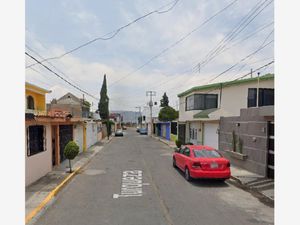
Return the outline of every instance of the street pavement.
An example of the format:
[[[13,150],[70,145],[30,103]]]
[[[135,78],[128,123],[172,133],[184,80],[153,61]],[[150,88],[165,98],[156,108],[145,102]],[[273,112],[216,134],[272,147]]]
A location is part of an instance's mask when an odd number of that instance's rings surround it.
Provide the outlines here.
[[[230,184],[217,181],[198,180],[190,183],[185,180],[183,174],[172,166],[172,150],[164,144],[149,136],[140,135],[133,130],[128,129],[123,137],[116,137],[108,144],[104,146],[101,153],[97,154],[87,166],[59,193],[54,201],[35,223],[39,225],[84,225],[183,225],[229,225],[274,224],[274,209],[265,205],[249,193]]]

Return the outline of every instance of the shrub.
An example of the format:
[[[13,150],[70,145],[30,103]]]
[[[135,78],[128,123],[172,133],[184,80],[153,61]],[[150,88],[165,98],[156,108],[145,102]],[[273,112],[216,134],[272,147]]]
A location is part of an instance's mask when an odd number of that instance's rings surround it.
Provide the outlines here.
[[[72,171],[71,164],[71,160],[73,160],[79,153],[79,146],[75,143],[77,142],[71,141],[69,141],[65,147],[64,149],[64,153],[65,157],[69,160],[70,174]]]
[[[180,140],[176,139],[175,143],[178,148],[180,148],[182,144],[182,142]]]

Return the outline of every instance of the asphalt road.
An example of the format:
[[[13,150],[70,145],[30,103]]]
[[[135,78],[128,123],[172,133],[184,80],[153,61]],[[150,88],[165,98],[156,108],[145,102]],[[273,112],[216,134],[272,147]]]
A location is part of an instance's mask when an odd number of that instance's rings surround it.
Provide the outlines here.
[[[102,152],[95,156],[93,160],[61,191],[54,202],[35,223],[39,225],[157,225],[229,225],[274,224],[274,210],[260,202],[249,193],[227,183],[212,181],[194,181],[190,183],[185,180],[183,174],[172,167],[172,150],[164,144],[150,137],[140,135],[133,130],[127,130],[124,137],[115,137],[109,144],[104,147]]]

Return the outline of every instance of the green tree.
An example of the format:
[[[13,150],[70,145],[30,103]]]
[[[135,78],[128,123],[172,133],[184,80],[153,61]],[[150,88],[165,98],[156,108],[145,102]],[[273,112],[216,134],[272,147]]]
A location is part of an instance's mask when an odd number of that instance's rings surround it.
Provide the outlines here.
[[[169,102],[168,97],[166,94],[166,92],[164,92],[164,96],[163,94],[161,101],[160,99],[160,105],[161,107],[165,107],[169,106]]]
[[[76,143],[76,142],[73,141],[69,141],[65,147],[64,150],[64,154],[65,156],[69,161],[70,174],[72,172],[71,161],[72,160],[79,154],[79,147]]]
[[[102,85],[100,93],[100,100],[98,106],[99,114],[101,119],[106,123],[108,138],[108,140],[111,133],[111,129],[110,128],[111,126],[109,122],[109,99],[107,95],[107,90],[106,73],[104,76]]]
[[[167,107],[163,107],[160,111],[158,117],[160,121],[172,121],[178,118],[178,111],[177,111],[173,108],[169,106],[165,106]]]

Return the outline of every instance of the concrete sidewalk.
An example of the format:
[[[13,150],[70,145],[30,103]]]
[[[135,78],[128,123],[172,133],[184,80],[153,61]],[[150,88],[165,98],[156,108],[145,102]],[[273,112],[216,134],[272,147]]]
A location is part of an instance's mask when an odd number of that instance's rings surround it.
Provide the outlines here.
[[[261,195],[265,198],[271,203],[274,204],[274,180],[272,179],[264,178],[266,177],[251,172],[240,168],[235,166],[231,166],[231,178],[237,182],[244,188],[250,191],[255,192]]]
[[[175,142],[164,139],[153,135],[151,135],[151,137],[162,142],[170,147],[174,149],[176,147],[177,147],[175,143]]]
[[[25,188],[26,193],[25,194],[25,209],[26,221],[30,219],[27,218],[32,216],[31,215],[35,214],[35,211],[41,211],[37,208],[43,208],[41,204],[50,193],[60,185],[67,179],[71,179],[71,175],[69,172],[69,164],[68,160],[64,160],[60,165],[53,168],[53,170],[32,184]],[[104,139],[90,147],[87,151],[80,153],[72,162],[72,170],[74,171],[78,170],[87,164],[96,154],[102,150],[103,146],[111,141],[112,137],[109,139]],[[71,174],[75,176],[76,171]]]
[[[273,179],[269,179],[262,176],[232,165],[231,166],[231,183],[235,184],[240,187],[251,192],[261,199],[264,198],[264,202],[267,202],[274,206],[274,181]],[[162,142],[167,145],[171,148],[173,149],[176,147],[175,143],[152,135],[153,138]]]

